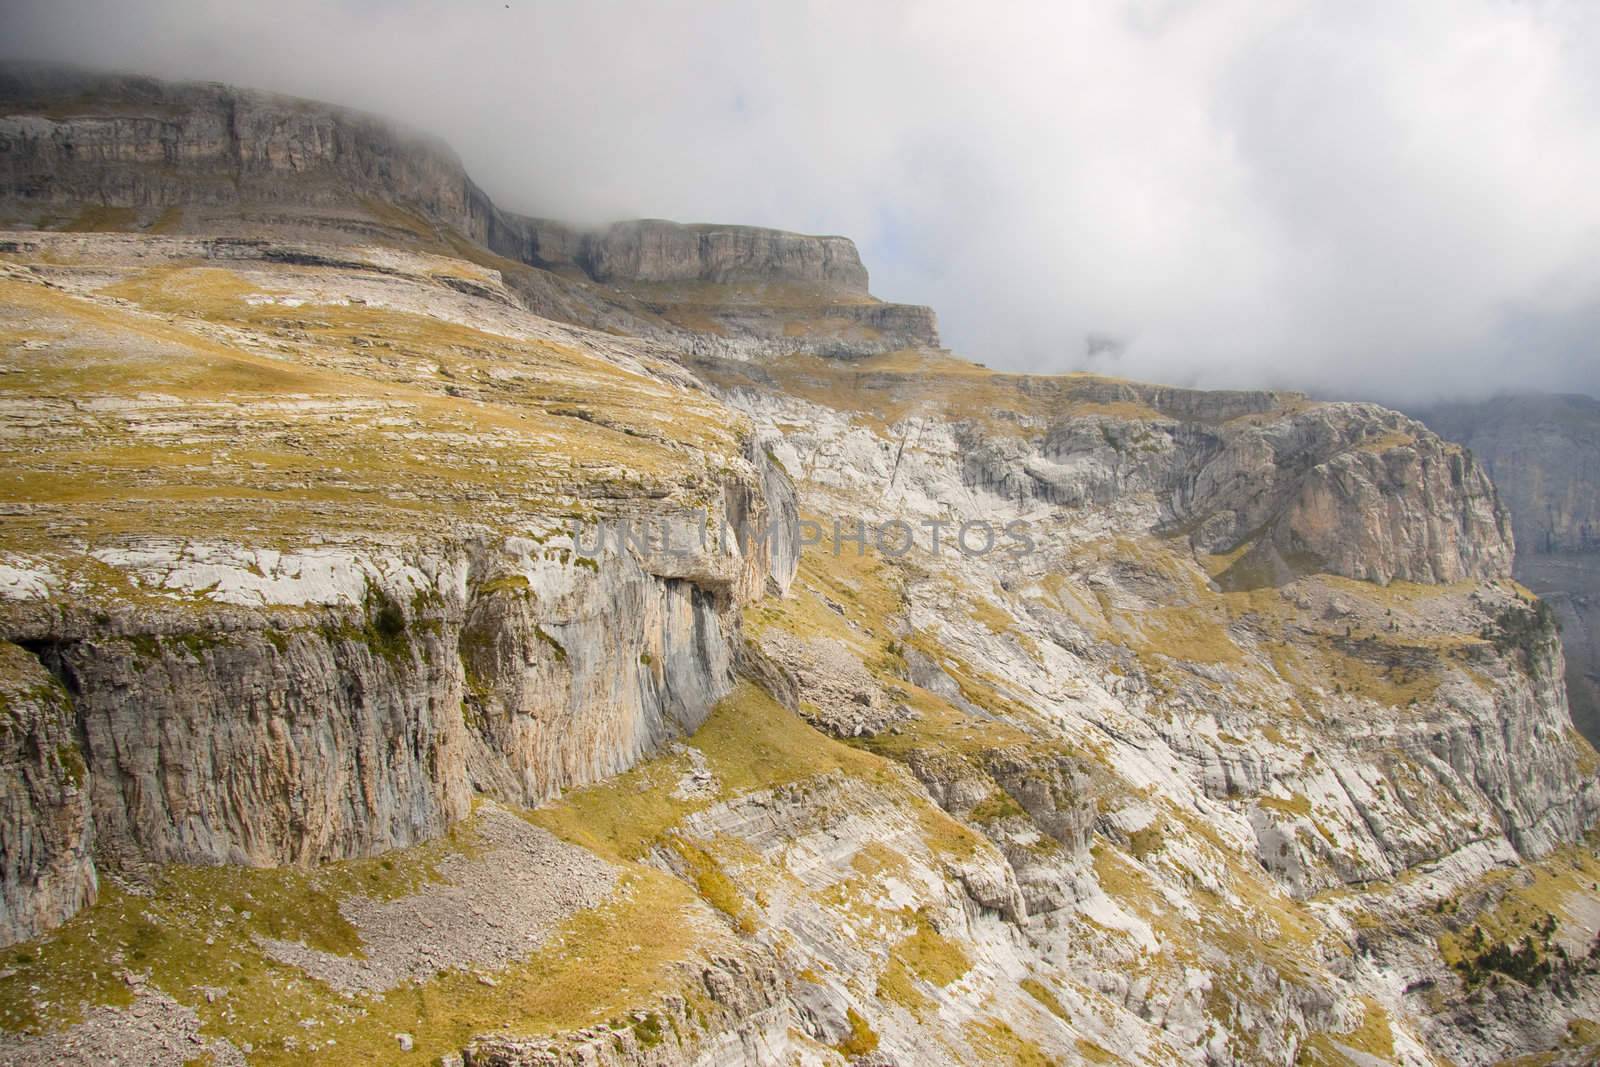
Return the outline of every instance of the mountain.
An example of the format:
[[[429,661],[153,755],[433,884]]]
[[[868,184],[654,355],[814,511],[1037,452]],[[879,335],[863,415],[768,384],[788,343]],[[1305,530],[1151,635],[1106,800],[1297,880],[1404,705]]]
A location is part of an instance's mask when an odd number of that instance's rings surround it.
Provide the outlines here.
[[[10,226],[251,237],[262,234],[353,244],[371,242],[460,258],[497,270],[522,304],[545,315],[605,330],[663,339],[689,351],[815,352],[838,356],[938,343],[932,314],[926,308],[881,303],[868,295],[866,272],[851,241],[738,226],[683,226],[660,220],[636,220],[593,231],[500,210],[472,181],[444,143],[369,114],[212,83],[175,83],[46,65],[8,64],[0,74],[0,109],[7,167],[0,184]]]
[[[999,374],[938,348],[931,312],[876,302],[850,242],[746,228],[635,221],[587,233],[494,208],[443,146],[369,115],[227,87],[14,65],[0,69],[0,666],[0,1061],[150,1063],[865,1064],[1590,1062],[1600,1042],[1600,859],[1589,836],[1600,812],[1600,756],[1571,726],[1552,611],[1513,580],[1513,520],[1474,455],[1398,412],[1283,393],[1194,391],[1094,377]]]
[[[1470,448],[1494,478],[1511,518],[1517,545],[1515,576],[1553,606],[1561,623],[1569,697],[1574,721],[1590,741],[1600,739],[1600,402],[1584,395],[1530,395],[1500,396],[1483,402],[1446,405],[1417,413],[1441,435]]]

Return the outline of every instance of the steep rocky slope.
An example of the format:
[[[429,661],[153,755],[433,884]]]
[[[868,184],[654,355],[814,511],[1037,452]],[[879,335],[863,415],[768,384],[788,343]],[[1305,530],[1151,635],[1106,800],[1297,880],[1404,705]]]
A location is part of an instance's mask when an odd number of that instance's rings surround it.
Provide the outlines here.
[[[1571,729],[1551,614],[1511,579],[1512,529],[1483,468],[1413,420],[1371,405],[1317,404],[1295,394],[1194,392],[1096,378],[999,375],[929,347],[885,348],[839,307],[874,308],[843,245],[782,236],[634,224],[513,260],[427,203],[397,165],[351,168],[382,150],[267,166],[275,219],[206,186],[207,163],[163,168],[183,215],[175,233],[152,233],[146,205],[106,223],[104,189],[145,188],[111,163],[29,163],[63,182],[49,209],[96,233],[49,232],[37,190],[12,184],[2,203],[18,228],[0,235],[0,639],[1,1060],[254,1063],[689,1064],[1397,1063],[1586,1062],[1600,1045],[1600,860],[1588,835],[1600,811],[1596,753]],[[266,157],[305,160],[302,119],[345,146],[356,118],[224,88],[95,81],[33,70],[4,121],[71,140],[164,100],[179,145],[224,105],[267,116]],[[660,300],[631,336],[595,329],[595,276],[628,277],[620,317]]]
[[[1600,740],[1600,403],[1586,396],[1511,395],[1480,402],[1440,406],[1420,412],[1420,417],[1440,434],[1471,449],[1499,484],[1517,536],[1516,576],[1553,606],[1561,623],[1568,690],[1575,722],[1591,741]]]

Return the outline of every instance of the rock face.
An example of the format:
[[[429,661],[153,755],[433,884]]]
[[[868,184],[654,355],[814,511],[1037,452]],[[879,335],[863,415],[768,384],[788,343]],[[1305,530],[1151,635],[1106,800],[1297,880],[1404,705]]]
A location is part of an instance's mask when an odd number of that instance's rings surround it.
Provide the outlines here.
[[[1223,955],[1260,964],[1211,974],[1234,1007],[1308,1035],[1286,1043],[1265,1034],[1208,1045],[1210,1009],[1185,984],[1194,972],[1151,964],[1191,921],[1210,929],[1226,906],[1197,903],[1182,886],[1213,877],[1207,862],[1177,858],[1218,838],[1248,842],[1249,865],[1294,899],[1323,901],[1366,933],[1348,957],[1355,976],[1381,971],[1394,989],[1438,987],[1444,1000],[1464,994],[1460,974],[1440,962],[1435,937],[1470,926],[1465,918],[1430,927],[1414,916],[1451,910],[1489,866],[1531,864],[1581,838],[1600,812],[1594,757],[1574,737],[1560,684],[1561,656],[1549,618],[1511,592],[1511,528],[1484,470],[1415,421],[1371,405],[1324,404],[1268,393],[1219,396],[1108,383],[1022,378],[934,364],[755,368],[705,363],[701,370],[761,425],[787,428],[777,457],[806,476],[801,494],[809,512],[905,523],[918,534],[907,562],[864,568],[828,543],[803,566],[797,589],[816,604],[759,631],[772,691],[839,736],[854,735],[873,707],[904,700],[912,712],[866,743],[903,761],[941,807],[979,830],[1005,857],[1018,902],[980,891],[1041,956],[1077,956],[1071,973],[1159,1027],[1190,1062],[1290,1062],[1350,1027],[1345,977],[1286,978],[1310,957],[1286,963],[1235,927]],[[1553,1039],[1523,1011],[1485,1012],[1492,1038],[1464,1059],[1482,1063]],[[1017,523],[1030,535],[998,551],[957,550],[956,529]],[[1428,1062],[1425,1046],[1397,1030],[1379,1052],[1332,1040],[1383,1062]],[[1159,1060],[1155,1049],[1095,1036],[1130,1062]],[[1427,1006],[1407,999],[1395,1012],[1434,1026]],[[1104,978],[1114,958],[1136,968],[1136,980]],[[1009,419],[989,418],[990,397],[1009,398]],[[1350,910],[1332,902],[1366,884]],[[882,428],[875,413],[912,413]],[[1588,923],[1569,935],[1587,952]]]
[[[725,957],[710,962],[693,979],[698,1003],[693,1007],[682,997],[670,997],[655,1011],[625,1024],[600,1025],[556,1040],[535,1040],[489,1036],[477,1039],[464,1052],[466,1067],[671,1067],[682,1064],[700,1064],[782,1062],[791,1051],[788,1030],[794,1023],[784,992],[781,974],[769,958],[753,962]]]
[[[149,78],[100,74],[47,65],[9,64],[0,73],[0,142],[7,167],[3,196],[21,203],[68,205],[98,204],[110,208],[225,207],[237,212],[242,205],[290,204],[325,208],[348,204],[353,193],[409,203],[440,219],[464,226],[488,207],[446,145],[365,114],[212,83],[168,83]]]
[[[1168,531],[1185,533],[1196,547],[1212,554],[1248,547],[1230,579],[1237,582],[1280,584],[1293,575],[1321,571],[1384,584],[1394,580],[1445,582],[1508,576],[1513,556],[1512,529],[1485,468],[1416,421],[1374,405],[1308,403],[1300,396],[1265,393],[1220,393],[1016,376],[997,376],[1018,393],[1025,414],[1021,433],[997,434],[976,420],[951,427],[961,442],[962,479],[968,490],[998,496],[1017,506],[1032,502],[1077,509],[1152,500],[1154,521]],[[851,371],[851,385],[867,397],[892,397],[915,385],[913,372]],[[708,363],[709,373],[760,387],[762,374]]]
[[[202,252],[201,278],[233,277],[245,265],[270,285],[314,278],[321,316],[374,301],[426,328],[412,351],[368,331],[321,348],[297,321],[268,320],[289,344],[241,335],[263,303],[246,282],[226,306],[246,317],[221,330],[238,351],[273,352],[349,370],[319,398],[323,377],[267,388],[252,416],[174,398],[176,422],[102,379],[88,404],[108,420],[91,428],[11,395],[0,399],[0,438],[11,463],[94,438],[95,460],[54,475],[73,484],[97,484],[131,432],[137,455],[170,454],[202,440],[219,443],[212,469],[224,469],[207,509],[168,514],[138,490],[117,504],[119,532],[62,542],[49,529],[74,503],[35,497],[12,501],[0,585],[0,633],[6,641],[5,930],[12,940],[37,934],[93,898],[91,855],[127,871],[163,864],[308,865],[375,854],[435,839],[465,816],[476,792],[525,806],[628,768],[669,739],[694,730],[732,685],[739,608],[792,582],[798,555],[793,486],[745,428],[641,343],[587,337],[582,354],[512,302],[490,275],[454,275],[460,288],[441,284],[405,254],[359,262],[330,255],[328,247],[168,238],[41,238],[62,265],[54,283],[8,265],[0,299],[35,332],[15,357],[50,375],[64,368],[51,343],[166,321],[146,312],[89,327],[79,315],[118,307],[95,293],[107,269],[166,272]],[[156,326],[168,349],[121,348],[135,358],[118,380],[142,393],[148,370],[203,362],[213,322],[191,332]],[[282,470],[310,451],[318,455],[313,479],[346,487],[341,503]],[[427,386],[394,403],[393,369],[416,358]],[[435,361],[510,345],[491,366],[450,369]],[[86,254],[98,264],[89,289],[71,265]],[[303,300],[279,290],[272,315],[292,314]],[[231,455],[243,427],[252,444],[248,464]],[[563,391],[552,397],[529,385],[560,377]],[[577,360],[555,369],[536,361],[549,354]],[[162,475],[146,469],[132,483],[154,486]],[[462,431],[488,416],[498,430]],[[497,333],[454,326],[459,316]],[[355,447],[344,453],[317,426]],[[494,446],[510,430],[516,447]]]
[[[1523,395],[1431,408],[1417,414],[1441,435],[1468,448],[1495,478],[1511,517],[1518,548],[1515,570],[1518,579],[1551,602],[1560,615],[1567,666],[1566,679],[1574,720],[1590,741],[1600,741],[1600,402],[1586,396]]]
[[[54,617],[17,604],[6,626],[7,638],[27,645],[73,697],[101,853],[125,862],[304,864],[368,855],[434,838],[467,813],[474,789],[524,806],[627,768],[671,737],[694,730],[733,682],[726,613],[746,596],[764,593],[770,576],[765,554],[702,563],[703,582],[653,574],[612,551],[583,567],[525,542],[432,551],[418,558],[351,558],[367,589],[357,605],[281,613],[273,620],[239,609],[143,614],[100,623],[83,611]],[[29,777],[53,779],[30,785],[41,804],[51,787],[61,793],[43,811],[69,813],[83,798],[54,753],[74,753],[70,720],[39,721],[50,705],[34,705],[32,733],[17,740],[19,750],[50,742]],[[35,870],[36,896],[62,892],[47,865],[37,856],[18,858],[19,869]],[[86,853],[82,826],[46,851]],[[745,498],[755,521],[768,521],[763,496]]]
[[[1220,495],[1229,506],[1233,527],[1222,539],[1205,542],[1204,537],[1222,529],[1211,516],[1202,520],[1203,542],[1209,550],[1229,549],[1260,520],[1268,522],[1276,559],[1382,584],[1395,579],[1446,583],[1468,578],[1499,578],[1508,575],[1513,554],[1512,531],[1487,473],[1473,460],[1416,424],[1370,406],[1353,408],[1327,405],[1277,424],[1261,434],[1246,431],[1206,468],[1196,486],[1196,496]]]
[[[748,227],[685,226],[660,220],[641,220],[616,224],[586,239],[581,259],[591,276],[602,282],[669,282],[692,281],[729,282],[780,280],[814,283],[858,296],[867,295],[867,275],[852,241],[841,237],[812,237]]]
[[[26,651],[10,643],[0,644],[5,669],[0,676],[0,942],[10,943],[31,938],[60,923],[95,898],[96,879],[92,858],[94,840],[85,763],[75,735],[71,701],[66,692]]]
[[[1510,514],[1522,555],[1600,552],[1600,410],[1600,401],[1580,395],[1509,395],[1482,402],[1439,406],[1418,412],[1419,416],[1442,436],[1470,448],[1496,479]]]

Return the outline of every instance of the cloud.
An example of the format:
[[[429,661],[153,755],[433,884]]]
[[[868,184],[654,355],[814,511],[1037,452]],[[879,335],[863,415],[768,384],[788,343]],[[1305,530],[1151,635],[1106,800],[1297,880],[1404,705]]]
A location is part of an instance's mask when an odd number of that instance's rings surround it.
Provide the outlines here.
[[[636,216],[748,223],[855,236],[883,297],[935,305],[950,346],[991,365],[1044,371],[1084,367],[1189,385],[1279,385],[1402,401],[1511,388],[1600,389],[1600,23],[1589,5],[1492,0],[1050,3],[563,3],[526,0],[237,4],[220,0],[55,0],[10,6],[8,37],[17,54],[254,85],[375,109],[446,136],[497,200],[514,209],[587,221]]]

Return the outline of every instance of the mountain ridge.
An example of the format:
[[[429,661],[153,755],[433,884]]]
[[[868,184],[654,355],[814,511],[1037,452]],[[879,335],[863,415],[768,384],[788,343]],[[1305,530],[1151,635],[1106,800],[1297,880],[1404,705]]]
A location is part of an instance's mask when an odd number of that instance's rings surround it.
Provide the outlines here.
[[[8,113],[0,133],[6,167],[0,197],[35,224],[48,222],[52,204],[76,205],[81,211],[65,224],[107,229],[201,230],[205,232],[300,231],[317,239],[397,239],[448,253],[462,239],[544,275],[529,278],[525,294],[547,304],[561,300],[566,317],[680,336],[685,316],[722,316],[725,331],[787,350],[805,349],[809,339],[779,323],[742,322],[739,308],[763,303],[738,292],[740,283],[777,288],[809,313],[825,306],[847,329],[829,350],[835,354],[938,344],[931,311],[874,302],[855,245],[845,237],[801,235],[757,227],[638,220],[589,229],[503,211],[475,184],[446,143],[370,114],[217,83],[177,83],[15,62],[0,67],[0,109]],[[644,286],[634,299],[618,299],[616,287]],[[660,291],[675,284],[691,287],[689,292]],[[102,114],[83,113],[88,99]]]

